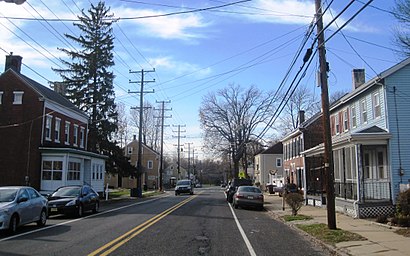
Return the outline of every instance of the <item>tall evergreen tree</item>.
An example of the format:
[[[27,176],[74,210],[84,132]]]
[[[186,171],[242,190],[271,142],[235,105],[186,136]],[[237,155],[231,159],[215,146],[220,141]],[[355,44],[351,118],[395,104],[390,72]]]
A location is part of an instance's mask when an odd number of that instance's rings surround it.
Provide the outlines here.
[[[69,60],[61,59],[67,67],[66,69],[52,69],[61,76],[63,82],[56,82],[55,85],[64,88],[66,96],[77,106],[89,115],[90,119],[88,139],[88,149],[95,152],[111,152],[114,146],[111,140],[112,134],[118,129],[117,124],[117,112],[114,100],[115,97],[113,85],[114,75],[109,69],[114,65],[113,56],[114,39],[112,25],[112,19],[113,14],[109,14],[111,8],[107,8],[104,3],[100,1],[96,6],[92,4],[87,13],[82,10],[82,15],[78,17],[80,21],[73,24],[80,30],[80,36],[76,37],[73,35],[65,34],[66,37],[74,41],[80,46],[80,50],[62,49],[58,48],[69,56]]]

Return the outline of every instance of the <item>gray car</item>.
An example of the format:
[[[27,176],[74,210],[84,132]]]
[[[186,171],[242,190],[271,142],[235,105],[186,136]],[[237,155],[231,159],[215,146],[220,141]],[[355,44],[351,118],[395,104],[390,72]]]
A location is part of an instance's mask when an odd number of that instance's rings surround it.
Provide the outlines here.
[[[38,192],[34,188],[21,186],[7,186],[3,187],[0,187],[0,230],[7,230],[10,234],[14,234],[18,227],[32,222],[36,222],[38,226],[45,226],[47,218],[47,199]]]
[[[233,201],[232,203],[235,209],[239,207],[254,207],[260,210],[263,210],[264,198],[262,191],[258,188],[253,186],[239,186],[237,190],[233,197]]]

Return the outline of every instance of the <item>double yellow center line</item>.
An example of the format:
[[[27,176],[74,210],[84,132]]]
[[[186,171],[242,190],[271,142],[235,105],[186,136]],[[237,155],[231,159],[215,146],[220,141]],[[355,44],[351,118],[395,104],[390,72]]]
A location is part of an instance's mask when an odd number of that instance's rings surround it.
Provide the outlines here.
[[[182,206],[197,197],[199,195],[194,195],[184,200],[170,208],[155,216],[141,224],[124,234],[110,242],[106,244],[94,251],[87,255],[89,256],[94,256],[99,255],[103,256],[108,255],[133,238],[163,218]]]

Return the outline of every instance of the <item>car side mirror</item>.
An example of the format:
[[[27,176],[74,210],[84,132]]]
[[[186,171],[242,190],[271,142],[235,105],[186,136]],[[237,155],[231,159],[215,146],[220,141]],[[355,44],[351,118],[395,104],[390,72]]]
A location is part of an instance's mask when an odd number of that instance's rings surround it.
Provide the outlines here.
[[[28,201],[28,198],[24,197],[22,197],[18,199],[17,203],[25,202]]]

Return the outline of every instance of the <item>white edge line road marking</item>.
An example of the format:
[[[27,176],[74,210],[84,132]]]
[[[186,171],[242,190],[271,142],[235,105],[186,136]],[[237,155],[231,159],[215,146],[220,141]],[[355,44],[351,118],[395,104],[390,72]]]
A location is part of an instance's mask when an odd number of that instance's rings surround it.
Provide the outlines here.
[[[23,233],[0,239],[0,242],[9,240],[30,234],[53,228],[67,224],[85,219],[97,216],[116,211],[130,207],[137,205],[143,204],[154,201],[158,200],[164,197],[168,197],[170,195],[166,195],[144,201],[135,203],[117,208],[112,209],[107,211],[101,212],[83,217],[60,223],[53,225],[48,226],[30,231]]]
[[[253,248],[244,231],[230,203],[228,201],[228,204],[232,213],[238,228],[246,245],[251,256],[256,256],[256,254]]]

